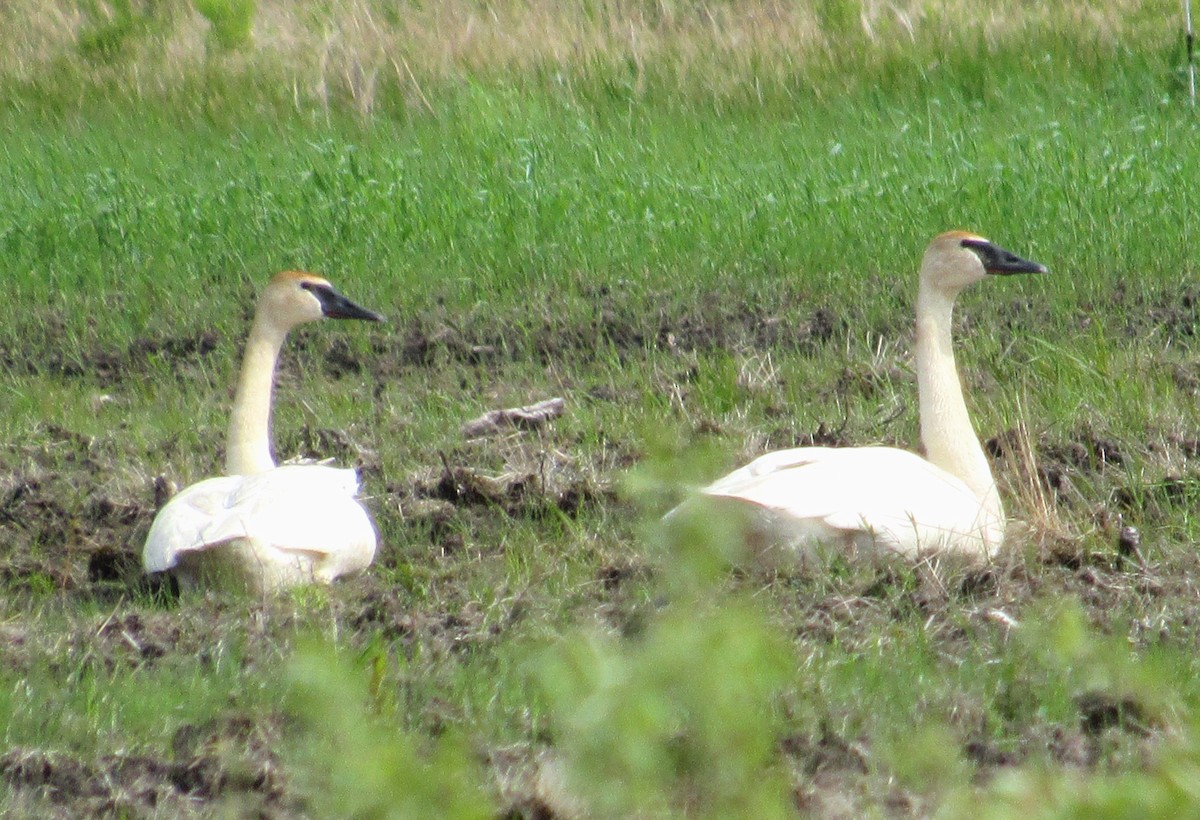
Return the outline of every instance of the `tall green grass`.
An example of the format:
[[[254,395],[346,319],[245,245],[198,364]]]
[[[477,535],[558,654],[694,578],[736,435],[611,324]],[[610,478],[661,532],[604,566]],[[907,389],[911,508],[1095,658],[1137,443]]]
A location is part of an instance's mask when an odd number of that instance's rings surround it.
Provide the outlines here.
[[[499,4],[489,20],[472,3],[389,15],[383,5],[356,3],[338,18],[258,3],[251,41],[216,49],[186,6],[131,6],[121,14],[30,16],[27,4],[6,6],[0,30],[58,44],[49,63],[15,43],[0,65],[0,265],[8,317],[0,331],[0,438],[6,475],[62,483],[68,517],[98,495],[147,504],[153,475],[188,482],[218,471],[233,372],[255,290],[278,268],[314,268],[390,319],[388,329],[306,328],[287,347],[275,415],[279,456],[297,455],[329,428],[348,437],[339,457],[366,460],[365,485],[384,543],[369,580],[269,604],[181,601],[179,611],[131,588],[112,601],[22,578],[23,556],[11,556],[3,618],[29,637],[0,672],[5,741],[98,756],[111,749],[163,750],[177,727],[229,709],[281,717],[289,771],[301,772],[337,725],[333,790],[430,774],[427,760],[443,761],[448,787],[479,780],[500,805],[495,770],[474,765],[510,747],[548,756],[572,796],[611,810],[707,813],[780,809],[790,787],[807,794],[815,775],[783,752],[810,737],[847,745],[865,769],[845,784],[851,810],[878,810],[903,782],[914,813],[978,799],[1019,804],[1044,788],[1071,805],[1045,737],[1078,731],[1081,694],[1134,699],[1143,711],[1163,761],[1144,767],[1137,733],[1102,735],[1095,752],[1119,796],[1168,784],[1174,760],[1193,766],[1190,725],[1197,696],[1188,575],[1200,530],[1190,502],[1198,476],[1181,440],[1196,439],[1196,227],[1200,124],[1181,96],[1170,3],[1036,9],[1014,3],[989,16],[971,4],[768,6],[696,4]],[[650,524],[683,490],[770,447],[790,446],[823,429],[853,443],[916,444],[915,388],[908,352],[916,263],[933,233],[965,226],[1052,268],[1048,277],[983,283],[960,300],[957,352],[980,437],[1011,442],[996,464],[1011,516],[1032,524],[988,577],[960,568],[836,561],[780,573],[728,572],[722,556],[671,551]],[[579,514],[482,504],[422,518],[412,488],[436,482],[446,463],[491,473],[576,478],[596,493]],[[187,628],[191,647],[211,628],[222,651],[215,672],[179,655],[142,665],[104,630],[111,606]],[[479,411],[565,394],[570,413],[543,434],[465,443],[458,426]],[[963,748],[977,740],[1027,755],[1028,770],[977,793]],[[1114,554],[1118,513],[1139,526],[1159,591]],[[433,48],[449,21],[484,26],[487,37]],[[494,45],[515,20],[539,35],[526,54]],[[1122,462],[1089,467],[1088,448],[1100,437],[1118,445]],[[1101,639],[1050,604],[1079,596]],[[324,62],[296,58],[316,31],[331,31]],[[47,556],[79,562],[88,545],[40,545]],[[1038,465],[1061,467],[1070,483],[1056,498]],[[595,772],[646,787],[598,794]],[[292,653],[313,632],[341,650]],[[783,15],[765,37],[748,22],[769,10]],[[84,47],[86,31],[110,38],[107,56]],[[211,353],[178,350],[211,332]],[[721,769],[726,743],[746,768]]]

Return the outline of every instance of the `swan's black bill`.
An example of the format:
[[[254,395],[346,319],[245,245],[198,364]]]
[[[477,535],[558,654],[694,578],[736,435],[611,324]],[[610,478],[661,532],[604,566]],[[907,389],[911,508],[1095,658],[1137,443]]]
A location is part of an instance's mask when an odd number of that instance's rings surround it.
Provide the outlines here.
[[[962,239],[962,246],[970,249],[978,255],[987,273],[998,275],[1007,275],[1027,273],[1047,273],[1048,269],[1043,265],[1020,257],[988,241],[977,239]]]
[[[375,312],[360,306],[351,301],[331,287],[320,285],[313,285],[307,288],[320,302],[323,314],[326,318],[337,319],[351,319],[381,322],[385,321],[383,316]]]

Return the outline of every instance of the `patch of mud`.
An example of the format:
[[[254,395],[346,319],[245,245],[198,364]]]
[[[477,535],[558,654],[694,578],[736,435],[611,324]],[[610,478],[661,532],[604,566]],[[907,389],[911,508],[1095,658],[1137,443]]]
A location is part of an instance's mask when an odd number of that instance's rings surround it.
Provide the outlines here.
[[[352,347],[346,338],[335,336],[331,336],[327,341],[327,346],[323,355],[326,371],[335,378],[360,374],[365,368],[364,363],[361,357]]]
[[[539,519],[551,514],[559,514],[574,518],[586,511],[619,502],[615,488],[578,471],[569,460],[523,451],[514,453],[508,469],[498,473],[457,462],[464,454],[444,454],[442,469],[434,475],[425,474],[403,482],[390,482],[385,489],[405,521],[429,528],[432,540],[454,551],[455,544],[445,542],[454,535],[458,512],[474,509],[499,510],[512,517]]]
[[[819,736],[791,735],[780,740],[780,750],[788,757],[794,760],[807,777],[815,777],[828,772],[865,774],[868,770],[868,753],[864,740],[850,742],[831,731],[827,725],[822,725]]]
[[[605,500],[614,500],[611,488],[598,486],[583,479],[572,480],[568,483],[560,483],[543,475],[532,473],[505,474],[497,477],[466,466],[448,466],[436,482],[419,485],[416,491],[417,496],[445,501],[457,507],[481,506],[499,508],[511,516],[538,517],[545,515],[550,509],[556,509],[569,516],[575,516],[584,508],[597,505]]]
[[[644,307],[657,301],[652,297],[629,297],[600,288],[593,294],[599,308],[590,319],[570,324],[549,314],[531,322],[499,321],[478,311],[452,316],[443,308],[407,319],[404,333],[372,339],[370,370],[384,376],[395,376],[408,370],[433,367],[448,362],[483,366],[497,361],[588,362],[614,354],[623,359],[652,348],[684,352],[723,349],[817,351],[845,336],[848,319],[829,308],[779,310],[777,305],[757,304],[744,299],[708,295],[699,302],[651,312]],[[352,355],[346,362],[340,349],[332,365],[341,371],[364,366]]]
[[[54,337],[30,352],[0,339],[0,365],[14,375],[46,375],[69,379],[83,379],[102,387],[111,387],[129,379],[148,375],[159,376],[166,370],[177,376],[196,379],[202,371],[197,368],[215,353],[231,358],[241,356],[242,331],[235,340],[224,338],[214,330],[203,329],[181,334],[159,334],[135,337],[123,348],[98,344],[80,347],[78,341],[65,335]],[[281,360],[278,376],[283,384],[295,378],[303,361],[309,366],[319,367],[329,378],[340,378],[378,369],[375,356],[363,357],[346,339],[335,336],[317,339],[302,333],[289,340],[288,352]],[[392,342],[382,342],[374,350],[375,355],[392,356]]]
[[[139,500],[115,497],[103,489],[103,482],[97,471],[84,464],[85,470],[70,472],[63,470],[0,474],[0,541],[3,559],[0,565],[0,577],[8,589],[38,592],[76,590],[94,583],[113,583],[124,586],[136,585],[140,576],[140,549],[154,512],[150,505]]]
[[[508,820],[554,820],[558,818],[577,818],[587,816],[584,804],[572,794],[566,783],[566,777],[561,763],[550,750],[540,750],[531,745],[523,744],[492,749],[485,754],[484,761],[492,772],[495,779],[501,807],[496,817]]]
[[[104,386],[115,384],[130,376],[158,372],[163,361],[177,371],[189,368],[214,352],[221,343],[221,336],[212,330],[204,330],[195,333],[175,336],[159,335],[134,338],[124,350],[99,347],[72,351],[64,338],[59,343],[37,348],[32,355],[9,344],[0,343],[0,362],[10,373],[22,375],[52,375],[69,378],[86,378]]]
[[[197,811],[235,805],[240,816],[291,817],[303,807],[287,795],[286,782],[274,750],[278,748],[281,722],[279,718],[257,719],[239,715],[221,717],[201,725],[183,725],[175,734],[169,754],[110,754],[91,760],[74,755],[29,748],[12,748],[0,757],[0,778],[12,791],[14,805],[45,811],[44,816],[138,816],[170,814],[191,816]]]
[[[510,517],[537,520],[553,515],[576,517],[585,510],[613,498],[613,491],[582,478],[563,485],[544,480],[539,474],[526,472],[493,475],[471,467],[455,466],[446,468],[438,477],[423,476],[404,482],[391,482],[386,485],[387,505],[397,513],[397,520],[413,537],[427,541],[441,559],[452,560],[462,555],[467,547],[467,535],[482,516],[494,515],[496,511]],[[386,566],[393,566],[399,556],[384,554],[376,560]]]
[[[92,636],[87,636],[84,645],[77,647],[81,655],[90,654],[103,660],[111,670],[121,661],[132,661],[134,665],[154,661],[175,651],[181,641],[182,629],[177,618],[170,613],[148,611],[144,613],[132,612],[119,615],[115,613],[106,619]]]
[[[1152,722],[1148,712],[1140,701],[1130,696],[1117,696],[1101,691],[1088,691],[1077,696],[1074,701],[1080,715],[1080,729],[1087,737],[1096,737],[1111,728],[1141,736],[1149,735]]]
[[[213,330],[205,330],[189,335],[175,336],[142,337],[134,340],[129,346],[127,353],[128,364],[138,360],[161,358],[170,361],[193,361],[205,357],[217,349],[221,342],[221,336]]]
[[[1120,438],[1094,429],[1086,422],[1065,436],[1044,433],[1032,438],[1021,429],[1009,429],[984,441],[984,447],[994,463],[998,481],[1035,511],[1044,506],[1052,520],[1083,515],[1097,531],[1109,534],[1115,543],[1123,526],[1129,523],[1143,528],[1178,514],[1180,507],[1193,507],[1200,502],[1200,476],[1183,467],[1198,449],[1196,441],[1151,430],[1135,439]],[[1051,525],[1042,536],[1061,542],[1052,551],[1065,556],[1078,548],[1067,542],[1080,539],[1066,536],[1062,528]],[[1154,465],[1163,464],[1165,475]]]
[[[140,547],[151,518],[150,510],[137,503],[115,503],[103,496],[85,499],[82,504],[69,504],[63,499],[72,497],[59,490],[60,476],[52,475],[42,478],[18,478],[9,485],[5,497],[0,500],[0,537],[6,546],[7,558],[0,566],[0,577],[8,589],[24,589],[31,592],[71,591],[95,582],[114,582],[122,586],[136,585],[140,575]]]
[[[848,562],[834,570],[844,575],[831,590],[825,581],[814,585],[806,571],[779,574],[777,581],[787,589],[784,603],[799,640],[816,644],[845,646],[849,652],[860,638],[896,622],[919,622],[926,633],[949,651],[971,640],[967,614],[973,622],[1003,624],[1008,583],[998,566],[979,566],[953,556],[934,556],[916,564],[901,558],[878,556],[870,560]]]
[[[1117,327],[1129,338],[1143,339],[1152,333],[1163,337],[1164,345],[1174,342],[1186,347],[1200,334],[1200,288],[1195,285],[1183,285],[1179,288],[1155,291],[1151,294],[1131,291],[1123,282],[1118,282],[1114,287],[1109,299],[1103,304],[1087,304],[1082,306],[1084,313],[1105,317],[1120,316],[1124,321]]]
[[[1127,459],[1122,444],[1097,434],[1084,425],[1066,440],[1053,439],[1045,433],[1033,442],[1027,442],[1021,429],[1011,428],[984,441],[984,449],[1001,470],[1011,470],[1028,457],[1032,457],[1039,483],[1059,503],[1071,505],[1080,503],[1081,497],[1073,482],[1073,478],[1098,476],[1110,468],[1124,465]]]
[[[648,579],[653,573],[648,565],[637,563],[626,563],[621,565],[613,564],[607,564],[599,568],[596,576],[606,593],[614,593],[620,590],[623,586],[632,581]]]
[[[997,743],[987,738],[978,738],[968,741],[963,747],[963,753],[966,758],[982,771],[1015,766],[1022,762],[1024,755],[1003,748]]]
[[[1135,512],[1143,516],[1168,514],[1173,510],[1183,506],[1194,508],[1200,504],[1200,474],[1195,475],[1169,475],[1161,479],[1127,484],[1117,489],[1114,495],[1114,501],[1119,508],[1128,512]]]
[[[1062,727],[1052,727],[1049,739],[1045,744],[1052,760],[1061,765],[1071,768],[1087,769],[1093,767],[1096,763],[1096,756],[1095,747],[1082,732]]]
[[[502,639],[526,615],[526,607],[518,600],[512,601],[502,613],[490,613],[474,601],[467,601],[452,612],[433,611],[414,607],[409,597],[402,591],[380,585],[373,585],[347,613],[348,623],[356,630],[378,634],[400,643],[410,661],[416,655],[418,643],[423,654],[442,657],[473,651]]]
[[[828,818],[849,818],[862,816],[867,809],[862,800],[864,793],[863,785],[870,772],[870,750],[865,738],[849,740],[840,736],[823,723],[817,735],[793,734],[783,737],[778,744],[780,752],[795,768],[797,784],[793,792],[793,803],[804,816]],[[884,797],[890,816],[906,816],[913,813],[914,803],[913,797],[898,787],[892,787]]]
[[[660,571],[648,561],[638,558],[626,558],[618,562],[606,563],[598,568],[594,576],[595,582],[587,587],[586,596],[593,604],[598,619],[626,639],[635,639],[643,634],[657,613],[669,604],[654,585]]]
[[[962,749],[964,757],[976,767],[975,782],[981,784],[990,781],[998,771],[1024,765],[1032,759],[1044,756],[1057,765],[1072,769],[1092,769],[1099,765],[1102,752],[1099,732],[1056,725],[1035,724],[1007,742],[985,737],[976,737],[965,743]]]

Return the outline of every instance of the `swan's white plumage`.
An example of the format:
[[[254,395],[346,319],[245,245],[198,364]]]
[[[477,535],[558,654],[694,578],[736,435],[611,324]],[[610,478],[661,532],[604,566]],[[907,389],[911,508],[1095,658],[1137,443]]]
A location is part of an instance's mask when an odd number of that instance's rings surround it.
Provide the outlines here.
[[[720,502],[736,505],[737,512],[751,515],[749,538],[800,551],[823,545],[861,552],[896,552],[909,555],[948,550],[987,558],[1002,545],[1006,521],[991,471],[969,419],[952,350],[951,319],[954,300],[961,289],[992,274],[1046,272],[1044,267],[1014,255],[973,234],[954,230],[936,237],[927,248],[921,267],[916,312],[916,357],[922,436],[928,457],[889,447],[826,448],[810,447],[768,453],[700,490],[701,495],[684,506],[709,505],[720,515]]]
[[[286,465],[248,476],[224,476],[204,480],[183,490],[164,507],[153,523],[143,553],[147,572],[160,572],[176,568],[185,555],[221,548],[231,551],[230,563],[238,556],[261,568],[265,583],[254,585],[270,588],[314,581],[327,582],[338,576],[363,569],[371,563],[376,547],[376,534],[368,514],[356,498],[359,488],[356,470],[317,465]]]
[[[702,489],[706,496],[725,498],[756,505],[775,538],[796,549],[811,543],[839,544],[861,552],[892,551],[911,555],[951,547],[983,552],[998,544],[1002,534],[963,481],[910,452],[888,447],[837,448],[809,447],[769,453]],[[853,487],[853,503],[847,503],[847,487]]]
[[[357,471],[318,464],[275,464],[269,441],[271,396],[278,353],[289,330],[298,324],[323,318],[382,319],[340,296],[326,280],[309,274],[286,271],[273,278],[260,299],[243,360],[243,368],[231,418],[227,450],[228,475],[204,480],[181,491],[160,510],[149,531],[142,558],[147,572],[173,571],[185,586],[225,582],[264,592],[306,582],[329,582],[340,575],[364,569],[373,561],[377,539],[373,523],[357,497],[359,486]]]

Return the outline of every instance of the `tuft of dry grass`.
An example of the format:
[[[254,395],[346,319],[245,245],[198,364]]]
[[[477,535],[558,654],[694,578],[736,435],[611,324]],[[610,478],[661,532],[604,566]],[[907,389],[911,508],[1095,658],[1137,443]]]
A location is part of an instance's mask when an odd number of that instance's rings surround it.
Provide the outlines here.
[[[722,3],[657,0],[589,0],[565,4],[551,0],[449,0],[433,3],[333,0],[327,3],[262,0],[255,14],[252,43],[236,52],[220,48],[208,34],[208,22],[190,5],[135,0],[123,15],[122,4],[100,1],[85,6],[73,0],[11,0],[0,7],[0,85],[37,83],[54,72],[67,87],[110,83],[136,99],[167,93],[218,69],[234,77],[254,77],[299,104],[346,104],[365,114],[376,108],[382,88],[394,88],[408,107],[432,109],[430,86],[461,78],[500,75],[532,76],[563,84],[595,72],[627,79],[634,92],[642,91],[649,77],[663,77],[679,87],[698,85],[719,92],[778,84],[818,75],[837,75],[839,66],[882,63],[899,58],[936,63],[950,48],[995,49],[1066,40],[1099,51],[1148,40],[1169,43],[1179,25],[1177,7],[1162,0],[1120,0],[1102,5],[1080,1],[1037,5],[1017,0],[935,0],[895,2],[876,0],[736,0]]]

